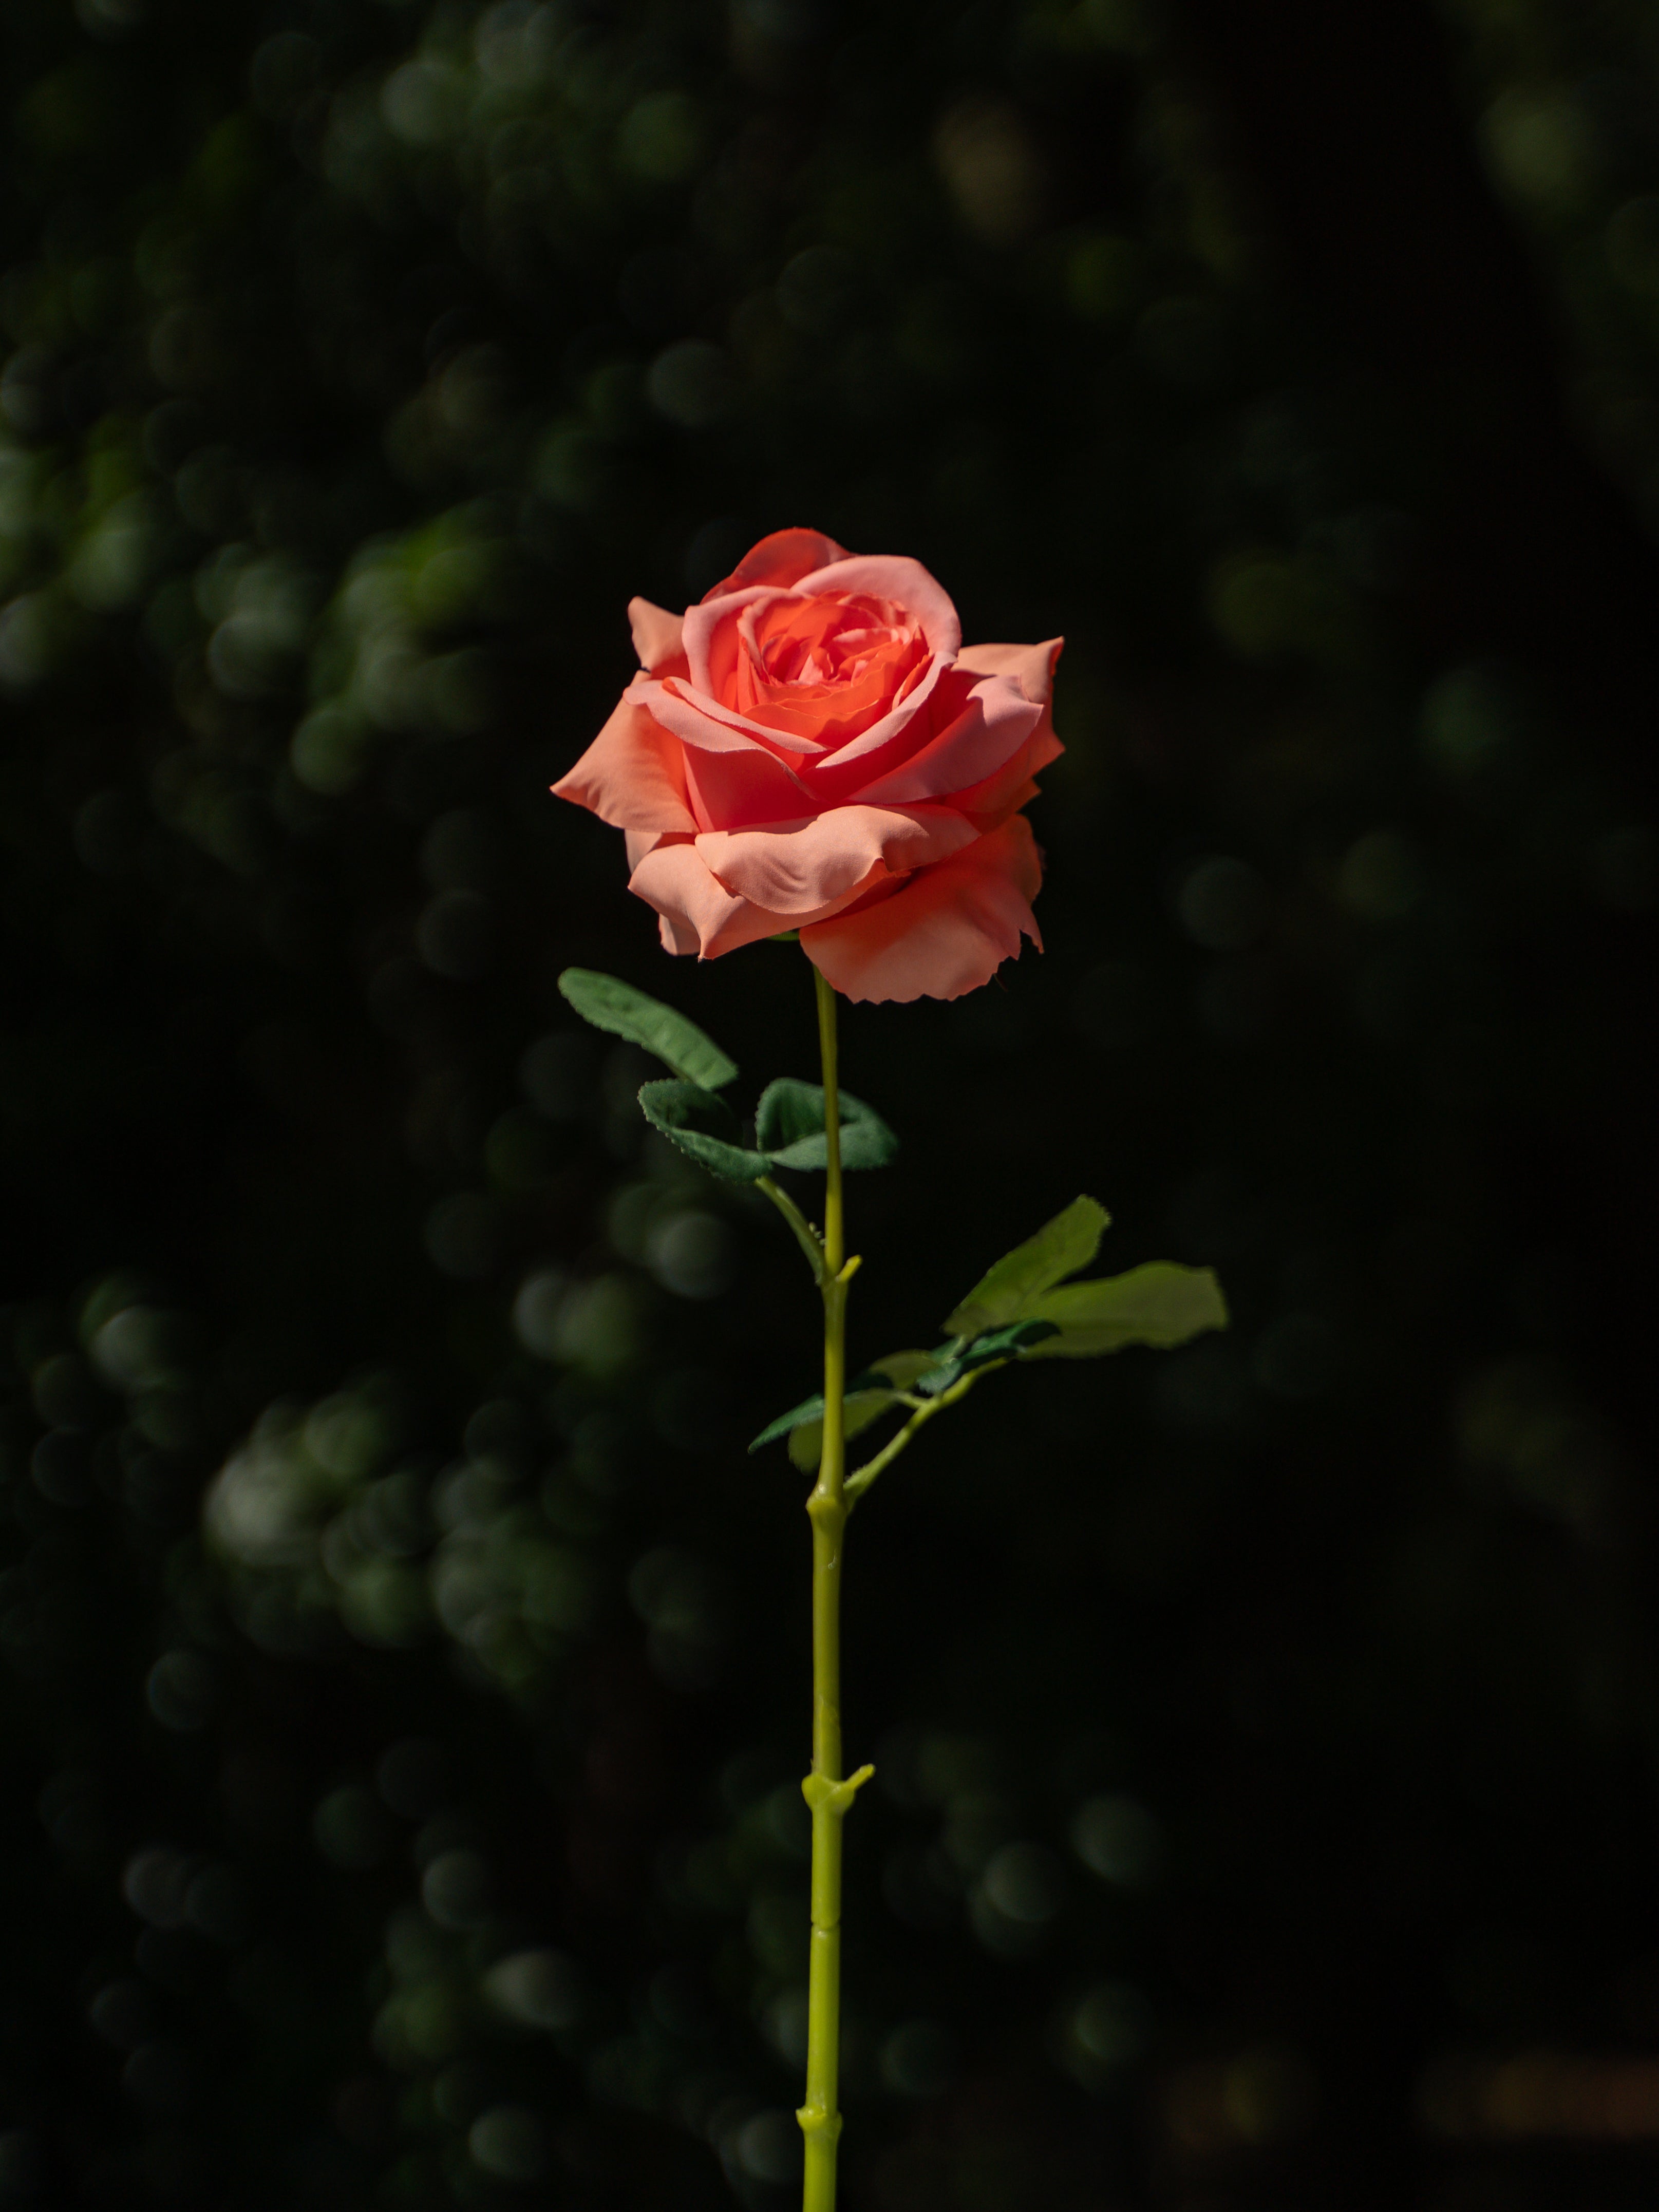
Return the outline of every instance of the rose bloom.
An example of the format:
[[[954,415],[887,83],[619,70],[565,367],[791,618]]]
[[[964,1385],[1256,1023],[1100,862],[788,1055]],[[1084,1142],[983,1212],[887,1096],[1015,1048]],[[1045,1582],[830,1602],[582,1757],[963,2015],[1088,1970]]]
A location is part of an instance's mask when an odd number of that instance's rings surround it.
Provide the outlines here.
[[[792,928],[826,981],[852,1000],[950,1000],[985,983],[1026,935],[1041,946],[1030,903],[1041,884],[1041,856],[1020,808],[1037,792],[1033,775],[1060,753],[1048,707],[1060,643],[963,647],[955,607],[929,572],[908,557],[850,556],[820,532],[793,528],[767,537],[683,619],[637,598],[629,608],[641,668],[595,741],[553,790],[626,831],[632,890],[657,909],[665,948],[709,958]]]

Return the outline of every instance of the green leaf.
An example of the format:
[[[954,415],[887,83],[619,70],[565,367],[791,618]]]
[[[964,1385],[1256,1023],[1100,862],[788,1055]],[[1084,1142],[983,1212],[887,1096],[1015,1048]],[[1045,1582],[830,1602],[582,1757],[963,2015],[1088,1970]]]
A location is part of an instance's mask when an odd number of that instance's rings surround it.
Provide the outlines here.
[[[878,1389],[848,1393],[844,1401],[844,1435],[849,1440],[864,1431],[893,1406],[901,1402],[893,1391]],[[798,1425],[789,1437],[788,1451],[793,1463],[804,1473],[816,1468],[821,1455],[823,1435],[822,1404],[820,1401],[817,1417]]]
[[[934,1353],[912,1350],[889,1355],[851,1379],[845,1399],[847,1434],[850,1438],[870,1425],[934,1362]],[[771,1422],[749,1445],[750,1454],[785,1436],[791,1435],[790,1453],[796,1464],[805,1469],[815,1465],[821,1451],[823,1400],[820,1393]]]
[[[562,973],[557,988],[576,1012],[592,1025],[642,1046],[664,1061],[677,1076],[707,1091],[716,1091],[736,1079],[738,1066],[686,1017],[616,978],[595,971],[570,968]]]
[[[930,1397],[940,1395],[967,1374],[989,1364],[1025,1356],[1029,1348],[1055,1334],[1057,1325],[1050,1319],[1029,1316],[1001,1328],[982,1334],[963,1344],[960,1338],[954,1339],[936,1355],[936,1363],[916,1382],[918,1394]]]
[[[793,1079],[779,1079],[769,1085],[760,1099],[757,1114],[757,1142],[778,1166],[799,1170],[822,1170],[827,1166],[827,1142],[824,1133],[824,1095],[822,1088]],[[888,1164],[898,1151],[898,1139],[867,1104],[843,1091],[837,1091],[841,1121],[841,1158],[844,1170],[880,1167]]]
[[[1227,1328],[1229,1316],[1222,1292],[1212,1270],[1153,1261],[1113,1278],[1064,1285],[1048,1291],[1031,1309],[1032,1316],[1052,1322],[1058,1333],[1022,1352],[1023,1358],[1091,1357],[1139,1344],[1170,1349],[1206,1330]]]
[[[853,1383],[852,1388],[860,1389],[879,1376],[898,1392],[910,1389],[924,1372],[936,1364],[940,1353],[935,1351],[906,1350],[886,1356],[872,1363]]]
[[[1035,1310],[1032,1301],[1091,1261],[1110,1218],[1104,1208],[1091,1197],[1080,1196],[1031,1237],[997,1262],[943,1324],[954,1335],[970,1338],[1013,1322]]]
[[[822,1395],[818,1393],[771,1422],[751,1441],[747,1451],[751,1455],[789,1433],[804,1422],[821,1419],[824,1403]]]
[[[639,1103],[648,1121],[697,1164],[721,1179],[741,1183],[754,1182],[769,1173],[771,1164],[767,1156],[743,1146],[737,1117],[723,1099],[689,1081],[662,1080],[646,1084],[639,1093]]]

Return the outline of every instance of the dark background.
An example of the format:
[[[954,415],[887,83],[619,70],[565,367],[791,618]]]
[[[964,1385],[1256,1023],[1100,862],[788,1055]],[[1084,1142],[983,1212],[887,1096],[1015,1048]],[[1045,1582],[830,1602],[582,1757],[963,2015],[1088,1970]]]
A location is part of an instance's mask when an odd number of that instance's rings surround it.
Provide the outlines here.
[[[695,598],[763,531],[798,522],[929,564],[979,640],[1067,635],[1056,719],[1069,748],[1037,804],[1047,945],[959,1004],[848,1010],[846,1073],[905,1138],[900,1165],[854,1187],[855,1358],[930,1336],[986,1261],[1084,1188],[1113,1208],[1107,1265],[1167,1255],[1220,1270],[1236,1325],[1179,1354],[1000,1376],[883,1480],[853,1532],[848,1750],[879,1767],[849,1829],[845,2200],[857,2212],[1288,2212],[1335,2204],[1486,2212],[1650,2203],[1659,2134],[1651,1328],[1654,615],[1659,490],[1659,17],[1645,4],[1094,0],[619,5],[11,0],[0,35],[0,1176],[5,1398],[0,1442],[0,2203],[222,2208],[787,2206],[805,1972],[805,1527],[799,1478],[745,1439],[812,1382],[815,1300],[781,1226],[644,1139],[637,1055],[576,1030],[553,986],[570,962],[617,971],[690,1012],[762,1082],[812,1072],[811,995],[799,952],[764,945],[701,970],[662,957],[611,832],[546,796],[628,678],[627,598]]]

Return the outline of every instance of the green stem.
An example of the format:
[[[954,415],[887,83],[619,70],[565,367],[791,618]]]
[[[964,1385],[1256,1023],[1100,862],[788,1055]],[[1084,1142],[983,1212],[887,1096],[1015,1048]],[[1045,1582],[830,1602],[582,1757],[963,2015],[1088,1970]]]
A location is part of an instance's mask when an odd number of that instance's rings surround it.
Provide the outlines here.
[[[822,1284],[824,1275],[824,1252],[823,1240],[818,1232],[790,1197],[770,1176],[757,1177],[755,1187],[770,1200],[787,1220],[811,1268],[816,1280]]]
[[[812,1528],[812,1764],[802,1789],[811,1815],[811,1934],[805,2097],[797,2115],[805,2136],[804,2212],[834,2212],[839,2132],[840,1959],[842,1823],[858,1788],[873,1770],[868,1767],[843,1780],[840,1699],[840,1589],[846,1520],[844,1406],[846,1295],[859,1260],[845,1260],[837,1081],[836,1009],[833,990],[815,969],[825,1113],[827,1181],[821,1284],[824,1313],[824,1410],[818,1477],[806,1504]]]
[[[1006,1362],[993,1361],[962,1377],[957,1383],[934,1399],[916,1402],[907,1396],[902,1402],[917,1405],[910,1418],[878,1453],[844,1480],[843,1494],[848,1513],[878,1476],[906,1449],[918,1431],[940,1412],[960,1401],[983,1374],[988,1373]]]

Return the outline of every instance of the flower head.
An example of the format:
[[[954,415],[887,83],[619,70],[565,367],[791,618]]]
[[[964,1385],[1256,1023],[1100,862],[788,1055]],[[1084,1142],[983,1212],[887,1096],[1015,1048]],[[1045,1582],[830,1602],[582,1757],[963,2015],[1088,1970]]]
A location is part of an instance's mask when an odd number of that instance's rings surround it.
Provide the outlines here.
[[[1041,883],[1041,858],[1020,809],[1036,793],[1035,774],[1060,754],[1048,707],[1060,643],[963,647],[955,607],[936,580],[913,559],[851,556],[820,533],[796,528],[764,538],[727,577],[681,617],[636,599],[629,609],[641,668],[598,738],[554,789],[627,833],[632,890],[658,910],[665,948],[708,958],[791,928],[832,987],[852,1000],[951,999],[985,982],[1026,936],[1041,945],[1030,903]]]

